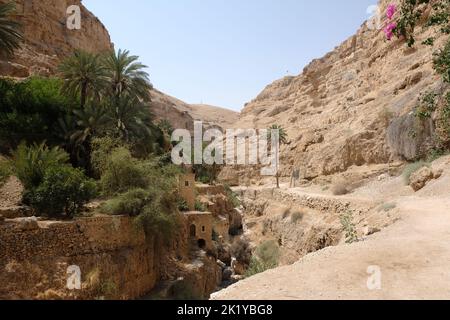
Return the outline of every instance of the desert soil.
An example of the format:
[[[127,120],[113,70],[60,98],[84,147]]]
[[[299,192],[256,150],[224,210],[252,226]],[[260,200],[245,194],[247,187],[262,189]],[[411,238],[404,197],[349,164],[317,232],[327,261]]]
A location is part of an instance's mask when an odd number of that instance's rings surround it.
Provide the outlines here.
[[[318,299],[368,299],[450,299],[450,198],[449,157],[436,161],[437,166],[446,168],[441,178],[431,182],[418,193],[408,192],[401,186],[400,177],[386,182],[375,182],[357,190],[355,196],[369,195],[373,193],[373,199],[378,201],[382,195],[394,200],[401,220],[358,243],[327,248],[306,256],[295,264],[274,269],[242,281],[227,289],[214,294],[211,299],[267,299],[284,300],[299,299],[303,300]],[[369,288],[368,283],[372,276],[369,267],[379,268],[381,277],[381,288]]]

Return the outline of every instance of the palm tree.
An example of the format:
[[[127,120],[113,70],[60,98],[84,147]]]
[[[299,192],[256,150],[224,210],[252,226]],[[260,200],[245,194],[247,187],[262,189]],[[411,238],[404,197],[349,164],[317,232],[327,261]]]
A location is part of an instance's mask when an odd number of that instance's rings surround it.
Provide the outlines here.
[[[278,130],[278,134],[279,140],[280,145],[289,144],[287,132],[285,130],[282,126],[274,124],[275,125],[273,125],[267,129],[267,133],[268,137],[269,145],[271,145],[272,130]],[[276,166],[277,164],[276,173],[276,180],[277,188],[280,188],[279,179],[279,164],[277,160]]]
[[[0,55],[4,55],[9,56],[13,54],[16,49],[20,48],[20,44],[23,39],[23,34],[19,31],[20,23],[10,20],[9,16],[15,11],[15,4],[12,2],[8,2],[10,3],[0,4]]]
[[[108,112],[111,123],[112,122],[115,129],[122,139],[128,142],[134,138],[143,138],[148,136],[152,136],[152,116],[149,107],[135,97],[130,97],[127,93],[121,97],[117,99],[113,97],[113,101],[110,105],[109,112]]]
[[[127,94],[132,97],[135,97],[147,102],[150,101],[150,90],[152,86],[150,82],[148,73],[143,70],[148,67],[138,61],[139,57],[130,55],[128,50],[123,50],[119,49],[117,53],[113,51],[107,56],[104,62],[107,69],[109,86],[111,91],[111,95],[117,99],[121,97],[123,94]]]
[[[79,95],[81,109],[83,109],[88,98],[93,97],[97,98],[98,101],[101,90],[104,89],[106,82],[106,71],[104,66],[101,62],[99,55],[76,50],[73,55],[68,58],[60,65],[59,70],[63,78],[64,83],[62,88],[64,93],[75,96]]]
[[[91,105],[87,105],[82,109],[74,110],[72,114],[66,115],[65,117],[58,120],[58,124],[56,128],[58,135],[64,142],[62,144],[66,150],[71,154],[71,159],[79,165],[88,166],[90,142],[92,137],[107,130],[109,123],[109,117],[107,116],[105,108],[99,107],[95,107]]]

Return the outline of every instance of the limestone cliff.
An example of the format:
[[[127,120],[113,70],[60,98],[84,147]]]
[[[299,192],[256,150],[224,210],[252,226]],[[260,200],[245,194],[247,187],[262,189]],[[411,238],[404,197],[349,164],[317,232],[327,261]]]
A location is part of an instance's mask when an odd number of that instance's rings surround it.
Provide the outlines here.
[[[110,50],[112,46],[108,32],[102,23],[89,11],[82,5],[80,0],[69,1],[65,0],[16,0],[16,14],[14,18],[21,23],[25,41],[21,49],[17,51],[14,58],[9,61],[0,61],[0,75],[4,75],[22,78],[33,74],[46,75],[53,74],[57,65],[62,58],[70,54],[75,48],[98,53]],[[70,5],[79,5],[81,9],[81,30],[69,30],[66,25],[67,16],[66,11]],[[1,4],[9,0],[0,0]]]
[[[21,23],[25,41],[21,49],[16,52],[14,57],[7,60],[0,60],[0,76],[8,76],[16,78],[24,78],[34,75],[48,76],[54,74],[57,66],[63,58],[71,54],[75,48],[91,52],[102,53],[113,48],[108,31],[97,17],[81,4],[81,0],[16,0],[16,13],[13,18]],[[157,120],[164,119],[169,120],[174,128],[193,128],[193,120],[203,120],[207,126],[224,125],[223,120],[225,120],[225,125],[237,121],[237,113],[226,110],[221,114],[228,115],[224,118],[215,116],[218,112],[215,107],[204,106],[200,108],[171,97],[157,90],[152,90],[152,96],[154,101],[152,108]],[[69,30],[66,25],[67,15],[66,10],[71,5],[78,5],[81,9],[81,30]],[[10,0],[0,0],[1,4]]]
[[[414,130],[414,117],[411,113],[418,102],[418,96],[429,88],[438,88],[443,84],[432,68],[432,54],[434,49],[420,43],[430,36],[431,31],[420,26],[417,31],[418,35],[415,48],[408,48],[404,41],[398,40],[387,41],[382,30],[370,30],[366,22],[354,35],[323,57],[313,61],[297,76],[283,78],[267,86],[258,97],[246,105],[236,126],[242,128],[266,128],[273,124],[282,125],[288,132],[290,144],[282,147],[282,175],[289,176],[294,168],[300,169],[301,178],[311,180],[321,176],[327,176],[346,171],[353,166],[384,164],[397,160],[411,160],[426,151],[432,141],[433,126],[423,128],[413,139],[410,132]],[[380,1],[381,12],[385,12],[388,1]],[[436,39],[436,44],[442,44],[443,37]]]

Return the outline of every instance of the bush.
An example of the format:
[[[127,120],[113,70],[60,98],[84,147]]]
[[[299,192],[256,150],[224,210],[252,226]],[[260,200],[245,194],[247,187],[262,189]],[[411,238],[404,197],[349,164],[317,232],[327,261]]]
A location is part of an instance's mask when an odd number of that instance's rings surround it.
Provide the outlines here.
[[[267,241],[263,243],[257,248],[256,253],[257,257],[265,264],[263,265],[275,267],[279,264],[278,263],[280,255],[280,250],[278,245],[276,241],[270,240],[272,241]]]
[[[301,220],[302,220],[304,216],[304,212],[300,211],[294,211],[291,215],[291,221],[292,223],[296,223]]]
[[[201,212],[206,212],[207,210],[204,205],[203,203],[198,200],[196,200],[195,203],[195,210]]]
[[[442,76],[444,81],[448,83],[450,83],[450,41],[448,41],[444,48],[435,53],[434,58],[434,69]]]
[[[420,169],[424,167],[428,167],[431,165],[428,163],[423,161],[420,161],[413,163],[406,166],[402,173],[403,181],[406,184],[404,185],[409,185],[410,183],[410,179],[412,174],[416,172]]]
[[[6,161],[1,161],[0,159],[0,187],[3,185],[10,176],[12,172],[11,169],[10,164]]]
[[[147,237],[155,235],[167,242],[172,239],[179,226],[179,221],[177,212],[175,208],[168,203],[171,203],[173,199],[169,199],[164,196],[160,199],[156,199],[146,206],[141,214],[135,220],[136,224],[144,229]]]
[[[69,158],[68,154],[59,148],[55,147],[50,149],[43,143],[39,145],[35,144],[31,146],[26,146],[23,142],[12,155],[12,166],[14,174],[17,176],[24,186],[25,190],[30,190],[39,186],[42,182],[46,171],[53,167],[59,167],[66,164],[68,162]]]
[[[51,217],[59,217],[64,213],[67,217],[71,217],[80,212],[82,206],[96,195],[96,186],[94,181],[87,178],[80,169],[75,169],[69,166],[50,167],[45,173],[42,183],[38,187],[31,190],[27,190],[27,200],[32,207],[36,209],[39,213],[47,215]]]
[[[109,158],[113,151],[121,147],[124,147],[124,144],[118,139],[108,136],[102,137],[93,138],[91,142],[91,167],[93,172],[95,176],[99,178],[104,172],[107,168]]]
[[[248,270],[247,268],[246,276],[249,277],[266,271],[267,270],[272,269],[277,267],[279,263],[280,252],[278,244],[274,241],[266,241],[257,248],[256,253],[255,251],[256,256],[252,258]]]
[[[135,188],[147,188],[150,181],[146,174],[144,167],[139,161],[133,158],[129,150],[123,147],[115,149],[107,160],[105,168],[100,181],[103,193],[109,195],[119,194]]]
[[[107,213],[113,215],[123,215],[136,216],[140,215],[143,211],[145,206],[151,201],[150,194],[148,191],[141,189],[133,189],[128,192],[123,194],[116,198],[110,200],[101,208]]]
[[[359,240],[357,234],[355,225],[353,221],[353,215],[351,211],[349,211],[344,214],[340,216],[340,221],[343,229],[345,233],[346,241],[346,243],[350,244],[358,241]]]
[[[77,102],[62,95],[60,90],[61,86],[61,80],[53,78],[40,78],[34,77],[21,82],[14,82],[10,80],[0,79],[0,146],[6,150],[15,149],[22,140],[28,143],[40,143],[45,140],[55,143],[61,142],[61,138],[56,134],[55,127],[59,119],[63,117],[78,104]]]
[[[180,197],[178,197],[177,206],[178,204],[178,210],[182,212],[186,212],[189,211],[189,207],[185,199],[184,199]]]
[[[338,181],[332,186],[332,190],[333,195],[339,196],[340,195],[345,195],[349,193],[351,191],[349,186],[347,182],[343,181]]]
[[[231,202],[235,209],[241,205],[241,202],[236,193],[232,191],[232,190],[229,185],[225,185],[225,191],[229,201]]]
[[[251,260],[250,264],[245,274],[246,277],[250,277],[260,273],[262,273],[270,269],[272,269],[265,265],[264,264],[262,261],[255,257],[254,256]]]

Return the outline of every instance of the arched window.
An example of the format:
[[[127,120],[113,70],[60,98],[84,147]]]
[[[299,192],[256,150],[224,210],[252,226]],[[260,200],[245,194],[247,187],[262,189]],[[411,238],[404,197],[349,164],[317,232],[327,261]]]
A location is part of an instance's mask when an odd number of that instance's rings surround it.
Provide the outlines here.
[[[196,227],[194,224],[190,226],[190,237],[196,237]]]

